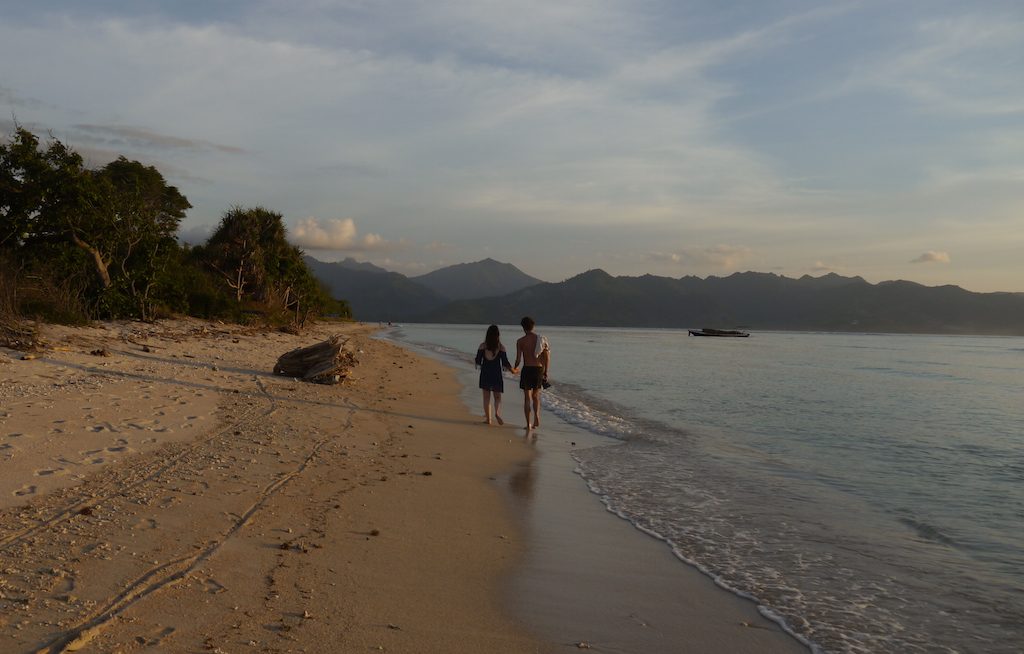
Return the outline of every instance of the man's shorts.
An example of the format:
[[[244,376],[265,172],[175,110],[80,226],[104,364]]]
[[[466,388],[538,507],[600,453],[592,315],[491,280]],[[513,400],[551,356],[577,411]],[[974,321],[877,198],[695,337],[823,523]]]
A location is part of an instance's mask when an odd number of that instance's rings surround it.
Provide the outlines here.
[[[533,390],[542,388],[543,376],[543,366],[525,366],[521,369],[520,376],[520,388],[526,390]]]

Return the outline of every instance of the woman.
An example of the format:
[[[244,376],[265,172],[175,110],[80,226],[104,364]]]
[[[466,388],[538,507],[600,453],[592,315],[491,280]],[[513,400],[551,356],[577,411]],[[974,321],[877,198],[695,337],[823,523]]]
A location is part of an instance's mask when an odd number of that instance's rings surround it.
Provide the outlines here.
[[[500,341],[499,327],[492,324],[486,331],[485,341],[479,345],[475,361],[476,365],[480,367],[479,387],[482,389],[485,424],[492,425],[491,414],[491,397],[493,393],[494,416],[499,426],[504,424],[501,414],[501,399],[503,391],[503,384],[502,367],[516,375],[518,369],[514,368],[509,361],[504,347]]]

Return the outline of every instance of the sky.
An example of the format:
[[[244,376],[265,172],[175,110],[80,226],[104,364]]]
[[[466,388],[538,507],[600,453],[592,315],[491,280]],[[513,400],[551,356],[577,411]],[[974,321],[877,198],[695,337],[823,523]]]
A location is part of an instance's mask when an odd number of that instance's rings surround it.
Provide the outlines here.
[[[192,203],[181,237],[201,243],[231,206],[262,206],[282,213],[292,241],[321,261],[351,257],[413,276],[456,263],[497,258],[549,282],[598,267],[614,275],[709,276],[751,270],[796,277],[834,272],[875,281],[906,279],[929,285],[955,284],[974,291],[1024,291],[1024,2],[905,0],[807,2],[800,0],[409,0],[74,0],[0,0],[0,129],[8,136],[16,123],[71,145],[95,168],[121,155],[156,166]]]

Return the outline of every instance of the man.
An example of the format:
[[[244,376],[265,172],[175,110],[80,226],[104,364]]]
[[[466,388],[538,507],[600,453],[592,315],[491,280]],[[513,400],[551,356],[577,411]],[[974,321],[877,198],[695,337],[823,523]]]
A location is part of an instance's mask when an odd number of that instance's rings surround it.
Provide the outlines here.
[[[521,325],[526,335],[517,340],[516,360],[514,366],[516,368],[523,364],[520,375],[520,387],[524,392],[524,412],[526,420],[526,428],[527,432],[540,426],[540,393],[546,381],[548,369],[550,365],[550,351],[546,339],[534,332],[535,322],[530,316],[522,318]]]

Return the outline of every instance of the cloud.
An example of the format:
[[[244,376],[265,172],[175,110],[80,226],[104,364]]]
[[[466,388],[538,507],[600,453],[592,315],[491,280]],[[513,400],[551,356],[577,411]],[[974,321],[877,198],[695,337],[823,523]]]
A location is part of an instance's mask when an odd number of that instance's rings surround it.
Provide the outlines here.
[[[232,146],[224,145],[200,139],[189,139],[159,133],[148,129],[126,126],[86,124],[77,124],[72,127],[101,142],[129,145],[145,148],[171,148],[191,150],[212,150],[232,154],[242,154],[247,153],[244,149]]]
[[[291,231],[291,240],[294,244],[307,249],[316,250],[332,250],[355,251],[381,250],[387,248],[391,244],[379,234],[369,233],[359,239],[354,220],[350,218],[321,220],[314,217],[309,217],[298,222]]]
[[[931,111],[970,115],[1019,115],[1024,109],[1024,96],[1018,82],[1022,62],[1019,45],[1024,37],[1024,22],[1012,16],[1000,16],[996,14],[964,15],[925,19],[908,31],[908,38],[900,43],[900,49],[880,52],[877,60],[868,61],[860,73],[851,82],[879,86],[910,97]]]
[[[707,267],[728,270],[737,268],[742,262],[750,257],[753,252],[749,247],[736,245],[721,244],[713,246],[698,248],[689,248],[676,252],[653,252],[648,254],[648,259],[657,262],[679,264],[700,267]]]
[[[910,263],[938,263],[947,264],[951,262],[951,258],[948,252],[942,251],[927,251],[914,259],[911,260]]]
[[[648,255],[648,259],[655,262],[672,263],[679,263],[684,259],[681,255],[677,253],[653,252]]]

